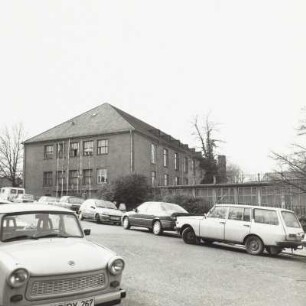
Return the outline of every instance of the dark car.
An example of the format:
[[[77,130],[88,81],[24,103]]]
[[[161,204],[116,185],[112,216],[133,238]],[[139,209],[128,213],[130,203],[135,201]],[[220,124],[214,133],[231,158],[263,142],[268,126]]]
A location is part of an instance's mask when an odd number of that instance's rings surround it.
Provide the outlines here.
[[[152,230],[155,235],[161,235],[164,230],[170,231],[174,231],[175,229],[176,218],[179,216],[185,216],[190,214],[184,209],[180,206],[176,204],[169,203],[163,202],[145,202],[132,211],[127,212],[123,215],[122,220],[123,228],[128,229],[132,226],[148,228],[150,230]]]

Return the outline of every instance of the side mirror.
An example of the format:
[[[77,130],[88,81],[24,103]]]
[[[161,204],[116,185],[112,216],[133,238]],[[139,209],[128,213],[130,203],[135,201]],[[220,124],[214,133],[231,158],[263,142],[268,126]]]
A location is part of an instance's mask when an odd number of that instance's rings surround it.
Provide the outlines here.
[[[89,236],[91,233],[91,229],[84,229],[84,234],[85,236]]]
[[[204,214],[204,218],[206,219],[207,218],[207,214],[205,212]]]
[[[134,208],[133,211],[137,213],[138,213],[138,209],[136,208]]]

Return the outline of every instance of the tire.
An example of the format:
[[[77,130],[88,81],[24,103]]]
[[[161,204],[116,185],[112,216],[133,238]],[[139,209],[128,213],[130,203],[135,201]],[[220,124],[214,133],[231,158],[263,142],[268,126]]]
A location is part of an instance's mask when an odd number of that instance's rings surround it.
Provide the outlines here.
[[[124,217],[123,222],[122,221],[123,228],[127,230],[128,229],[130,229],[130,223],[128,217]]]
[[[161,235],[163,231],[162,226],[160,221],[155,221],[153,224],[152,231],[153,229],[153,234],[156,235]]]
[[[79,220],[83,220],[84,218],[82,214],[82,212],[80,212],[78,216],[79,218]]]
[[[96,214],[95,216],[95,220],[98,224],[101,223],[100,217],[99,214]]]
[[[264,248],[264,245],[262,241],[259,237],[252,235],[254,236],[249,236],[246,240],[245,245],[247,253],[253,255],[259,255],[263,252]]]
[[[274,256],[275,256],[281,253],[282,252],[282,248],[272,246],[270,247],[266,247],[266,249],[269,254],[269,255]]]
[[[195,234],[193,229],[190,227],[188,227],[183,230],[182,235],[183,241],[187,244],[197,244],[198,239],[197,238]]]

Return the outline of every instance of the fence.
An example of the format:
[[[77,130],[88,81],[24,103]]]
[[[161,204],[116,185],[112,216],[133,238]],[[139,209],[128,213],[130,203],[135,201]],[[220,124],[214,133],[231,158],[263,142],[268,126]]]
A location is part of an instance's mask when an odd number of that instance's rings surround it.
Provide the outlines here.
[[[158,192],[163,196],[167,194],[176,195],[180,194],[197,198],[201,198],[212,205],[217,203],[254,205],[286,208],[295,211],[298,216],[306,215],[306,194],[301,192],[293,187],[278,186],[270,182],[251,182],[247,183],[235,183],[219,184],[197,185],[185,185],[161,187],[157,187]]]

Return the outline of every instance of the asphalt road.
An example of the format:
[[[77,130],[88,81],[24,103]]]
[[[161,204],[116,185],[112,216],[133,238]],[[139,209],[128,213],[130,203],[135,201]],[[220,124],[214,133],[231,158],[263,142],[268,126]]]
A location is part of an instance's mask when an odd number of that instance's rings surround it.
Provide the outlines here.
[[[144,230],[138,229],[124,230],[121,226],[104,225],[83,221],[83,228],[92,228],[91,235],[88,239],[105,245],[126,259],[126,268],[123,275],[122,286],[127,292],[127,297],[122,301],[121,306],[179,306],[228,305],[291,305],[306,305],[306,256],[283,254],[273,258],[267,254],[259,256],[248,255],[242,247],[228,246],[221,244],[215,244],[211,246],[199,245],[187,245],[173,233],[167,233],[162,236],[156,236]]]

